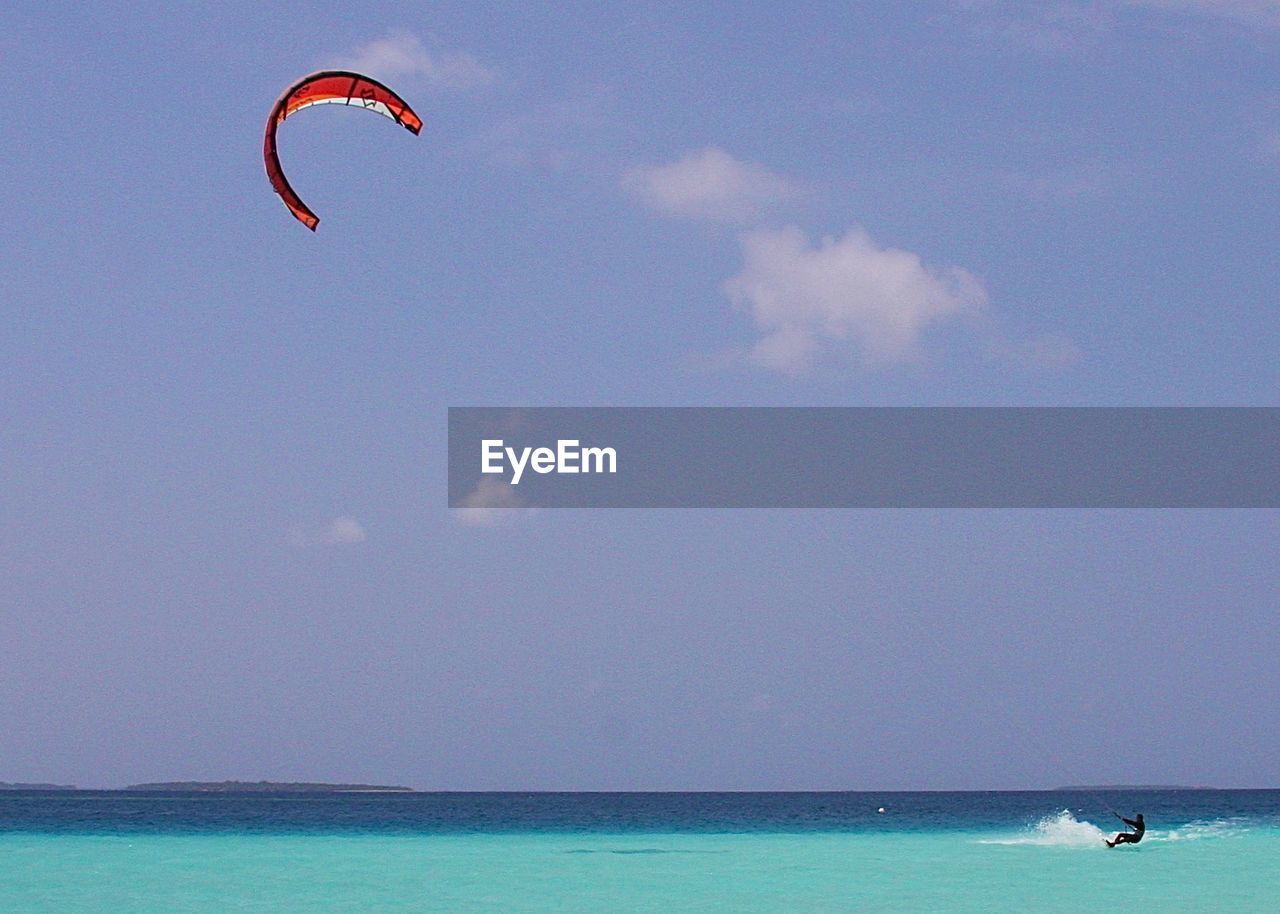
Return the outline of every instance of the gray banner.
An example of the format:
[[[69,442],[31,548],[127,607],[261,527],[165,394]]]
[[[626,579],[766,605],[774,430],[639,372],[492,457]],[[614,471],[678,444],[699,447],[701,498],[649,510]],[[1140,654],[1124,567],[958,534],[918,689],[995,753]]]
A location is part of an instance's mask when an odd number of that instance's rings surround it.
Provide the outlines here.
[[[850,507],[1033,508],[1280,507],[1280,408],[1177,407],[1153,408],[544,408],[465,407],[449,409],[449,505],[454,508],[600,507],[811,508]]]

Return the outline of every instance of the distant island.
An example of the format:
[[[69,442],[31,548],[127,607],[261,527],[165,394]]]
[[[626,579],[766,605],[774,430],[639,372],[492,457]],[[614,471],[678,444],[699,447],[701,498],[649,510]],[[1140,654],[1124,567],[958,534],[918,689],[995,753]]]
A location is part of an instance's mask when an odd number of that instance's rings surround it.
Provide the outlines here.
[[[174,791],[232,793],[344,793],[367,792],[414,792],[411,787],[363,784],[342,784],[309,782],[235,781],[182,781],[133,784],[124,789],[131,791]]]
[[[1127,784],[1118,784],[1116,785],[1074,785],[1054,788],[1058,791],[1116,791],[1125,790],[1132,791],[1151,790],[1174,791],[1207,790],[1217,789],[1212,787],[1200,786],[1177,785]]]
[[[42,791],[52,791],[56,790],[61,791],[77,789],[72,785],[63,785],[47,783],[38,783],[8,782],[0,781],[0,790],[15,791],[37,790]]]

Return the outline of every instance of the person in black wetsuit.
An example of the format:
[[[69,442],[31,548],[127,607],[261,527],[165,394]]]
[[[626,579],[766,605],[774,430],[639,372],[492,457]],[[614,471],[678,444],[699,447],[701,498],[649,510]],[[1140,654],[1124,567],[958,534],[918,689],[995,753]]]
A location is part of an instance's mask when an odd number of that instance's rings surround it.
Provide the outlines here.
[[[1137,844],[1142,840],[1146,828],[1143,813],[1138,813],[1135,820],[1126,819],[1116,814],[1125,824],[1133,828],[1134,832],[1124,832],[1117,834],[1113,840],[1105,841],[1108,847],[1113,848],[1120,844]]]

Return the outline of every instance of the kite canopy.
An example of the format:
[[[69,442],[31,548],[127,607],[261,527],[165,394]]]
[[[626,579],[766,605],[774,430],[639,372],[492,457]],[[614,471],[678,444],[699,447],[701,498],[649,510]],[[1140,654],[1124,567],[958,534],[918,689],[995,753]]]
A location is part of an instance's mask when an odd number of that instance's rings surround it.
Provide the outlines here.
[[[307,107],[324,104],[337,104],[360,107],[392,119],[416,135],[420,133],[422,121],[410,107],[392,90],[372,78],[351,71],[329,70],[314,73],[302,78],[288,89],[276,102],[267,121],[264,140],[264,158],[267,175],[275,191],[293,215],[311,230],[315,230],[320,220],[300,199],[287,180],[279,161],[276,139],[277,128],[286,118]]]

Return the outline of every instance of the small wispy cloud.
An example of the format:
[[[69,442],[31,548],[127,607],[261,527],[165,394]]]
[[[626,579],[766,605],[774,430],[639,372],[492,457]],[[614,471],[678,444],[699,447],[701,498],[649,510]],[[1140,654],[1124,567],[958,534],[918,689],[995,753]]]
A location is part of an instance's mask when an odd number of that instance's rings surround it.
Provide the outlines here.
[[[1160,11],[1189,14],[1206,18],[1226,20],[1246,25],[1271,29],[1280,29],[1280,0],[1117,0],[1117,5]]]
[[[431,88],[441,90],[461,90],[479,88],[493,84],[497,78],[495,72],[471,54],[464,51],[437,48],[429,49],[417,35],[405,30],[395,30],[383,37],[361,45],[335,61],[339,66],[386,80],[418,79]]]
[[[1032,371],[1051,371],[1064,369],[1079,362],[1082,356],[1079,346],[1070,338],[1057,334],[1048,334],[1020,340],[990,341],[986,347],[987,360]]]
[[[756,218],[771,205],[794,199],[804,192],[800,183],[777,173],[760,164],[738,160],[721,148],[713,146],[690,153],[675,161],[659,165],[642,165],[627,170],[622,179],[622,187],[652,209],[668,215],[739,222]]]
[[[354,517],[341,516],[319,525],[296,525],[289,532],[289,543],[298,547],[349,545],[363,542],[368,538],[365,529]]]
[[[1255,145],[1256,158],[1263,161],[1274,162],[1280,162],[1280,129],[1272,128],[1262,130],[1260,136]]]
[[[916,356],[922,333],[933,324],[984,310],[988,296],[980,280],[960,267],[933,268],[925,265],[917,253],[880,246],[859,226],[839,238],[825,237],[814,245],[802,230],[794,226],[776,230],[757,230],[740,237],[745,261],[742,271],[725,282],[723,288],[733,302],[748,313],[761,336],[749,353],[751,362],[792,375],[804,374],[825,354],[851,353],[867,367],[878,367],[910,359]]]
[[[1114,23],[1114,2],[1090,3],[1072,2],[1028,3],[1011,0],[954,0],[952,6],[957,15],[955,20],[945,17],[971,38],[1023,50],[1042,53],[1062,53],[1076,51],[1094,44]]]
[[[585,87],[571,98],[544,102],[531,102],[518,111],[487,126],[468,142],[469,148],[499,166],[551,171],[570,170],[590,174],[600,170],[599,159],[608,157],[601,154],[626,127],[614,113],[606,94]]]
[[[1167,29],[1182,20],[1191,28],[1210,22],[1257,30],[1280,30],[1280,0],[1060,0],[1056,2],[1028,3],[1021,0],[952,0],[951,8],[956,17],[939,17],[941,21],[955,24],[972,37],[1026,50],[1053,53],[1078,51],[1096,45],[1125,22],[1125,14],[1146,14],[1149,23]]]
[[[512,523],[534,512],[511,484],[501,479],[486,478],[479,481],[475,490],[462,499],[461,506],[452,510],[454,518],[469,526],[484,527],[494,527]]]
[[[1003,172],[995,175],[998,184],[1027,202],[1047,204],[1065,204],[1077,201],[1101,198],[1114,190],[1132,169],[1127,165],[1098,162],[1082,162],[1035,172]]]

